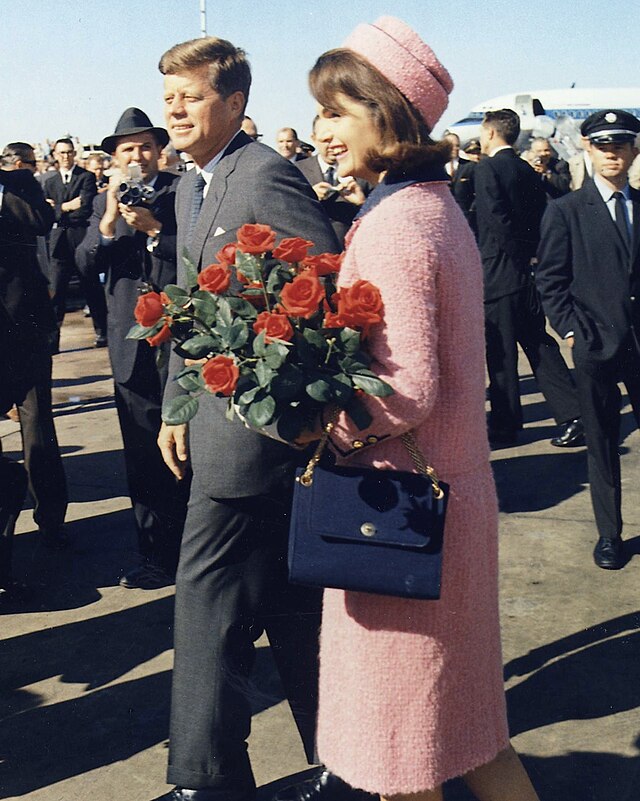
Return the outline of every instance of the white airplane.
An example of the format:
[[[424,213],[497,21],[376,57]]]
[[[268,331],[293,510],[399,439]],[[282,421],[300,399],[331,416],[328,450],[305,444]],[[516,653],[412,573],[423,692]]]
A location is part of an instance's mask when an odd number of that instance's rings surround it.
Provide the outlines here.
[[[473,108],[466,117],[449,126],[446,131],[457,133],[462,143],[479,136],[481,122],[485,111],[506,108],[516,111],[520,117],[522,134],[528,138],[531,134],[548,137],[552,135],[557,123],[571,121],[576,131],[582,121],[595,111],[607,108],[615,108],[622,109],[640,118],[640,88],[583,89],[582,88],[560,89],[532,91],[505,95],[486,100]]]

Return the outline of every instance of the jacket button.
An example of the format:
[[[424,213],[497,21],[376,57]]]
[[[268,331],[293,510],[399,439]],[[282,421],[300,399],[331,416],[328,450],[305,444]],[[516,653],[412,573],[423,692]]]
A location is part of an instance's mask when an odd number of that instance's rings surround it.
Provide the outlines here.
[[[632,302],[636,300],[636,296],[630,296],[630,299]]]
[[[374,524],[370,522],[366,522],[361,525],[360,530],[363,535],[367,537],[371,537],[375,535],[377,530]]]
[[[370,444],[374,444],[378,442],[378,437],[374,435],[371,435],[367,437],[367,443]]]
[[[363,447],[364,447],[365,443],[364,442],[359,440],[354,440],[356,441],[353,441],[352,445],[354,449],[359,449]]]

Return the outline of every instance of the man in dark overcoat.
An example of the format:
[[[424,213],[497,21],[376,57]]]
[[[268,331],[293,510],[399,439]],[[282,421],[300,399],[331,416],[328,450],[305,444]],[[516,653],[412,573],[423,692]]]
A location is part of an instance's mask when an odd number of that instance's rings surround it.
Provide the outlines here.
[[[172,173],[158,172],[158,159],[169,138],[165,129],[154,127],[145,113],[136,108],[129,108],[122,115],[113,134],[102,141],[101,149],[112,155],[114,169],[107,192],[96,196],[88,232],[77,252],[78,263],[87,271],[105,273],[108,310],[108,342],[115,387],[115,398],[123,441],[128,484],[137,530],[141,564],[125,572],[119,583],[126,588],[152,589],[174,582],[188,491],[188,482],[178,482],[164,463],[156,444],[161,422],[161,402],[167,376],[168,342],[159,346],[165,359],[146,341],[127,339],[127,334],[135,322],[134,309],[141,292],[158,291],[176,279],[176,246],[175,191],[179,177]],[[144,186],[149,187],[149,200],[136,205],[126,205],[127,195],[119,199],[119,190],[130,179],[132,169]]]
[[[576,380],[586,435],[590,489],[599,538],[594,551],[595,564],[604,569],[619,569],[625,562],[622,542],[621,485],[619,446],[621,397],[617,382],[624,381],[636,421],[640,422],[640,193],[628,185],[628,171],[638,151],[635,142],[640,129],[640,121],[626,111],[612,109],[593,113],[580,128],[593,166],[593,177],[585,182],[582,188],[551,203],[543,219],[536,280],[547,316],[556,332],[572,346]]]

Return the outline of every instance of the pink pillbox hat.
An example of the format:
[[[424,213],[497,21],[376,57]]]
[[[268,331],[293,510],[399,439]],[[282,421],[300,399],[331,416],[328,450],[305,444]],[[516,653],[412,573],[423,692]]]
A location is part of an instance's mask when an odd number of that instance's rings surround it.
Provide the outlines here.
[[[391,16],[383,16],[372,24],[359,24],[349,36],[343,46],[364,57],[395,86],[403,93],[421,115],[431,131],[448,105],[448,96],[453,88],[453,82],[448,72],[440,62],[431,48],[404,22]]]

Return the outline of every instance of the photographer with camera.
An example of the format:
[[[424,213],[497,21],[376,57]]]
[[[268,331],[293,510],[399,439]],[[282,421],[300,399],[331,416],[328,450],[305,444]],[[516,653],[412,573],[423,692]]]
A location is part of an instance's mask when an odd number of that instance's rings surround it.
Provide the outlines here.
[[[536,137],[531,142],[530,148],[527,154],[527,161],[541,178],[542,184],[548,199],[555,199],[568,193],[570,189],[571,177],[568,164],[555,156],[548,140],[541,137]]]
[[[113,134],[102,141],[101,148],[112,156],[114,167],[107,192],[96,197],[88,233],[77,255],[82,263],[106,274],[106,292],[108,311],[109,354],[113,371],[116,403],[123,441],[127,477],[138,536],[141,564],[123,575],[119,583],[126,588],[151,589],[167,585],[174,580],[188,493],[188,482],[177,482],[164,463],[156,442],[161,423],[161,401],[167,374],[166,360],[156,360],[158,352],[169,348],[168,342],[156,349],[145,341],[125,339],[134,321],[134,309],[140,293],[156,290],[176,280],[176,251],[175,190],[179,177],[169,172],[159,172],[158,163],[162,149],[170,141],[166,129],[154,127],[145,113],[136,108],[129,108],[122,115]]]

